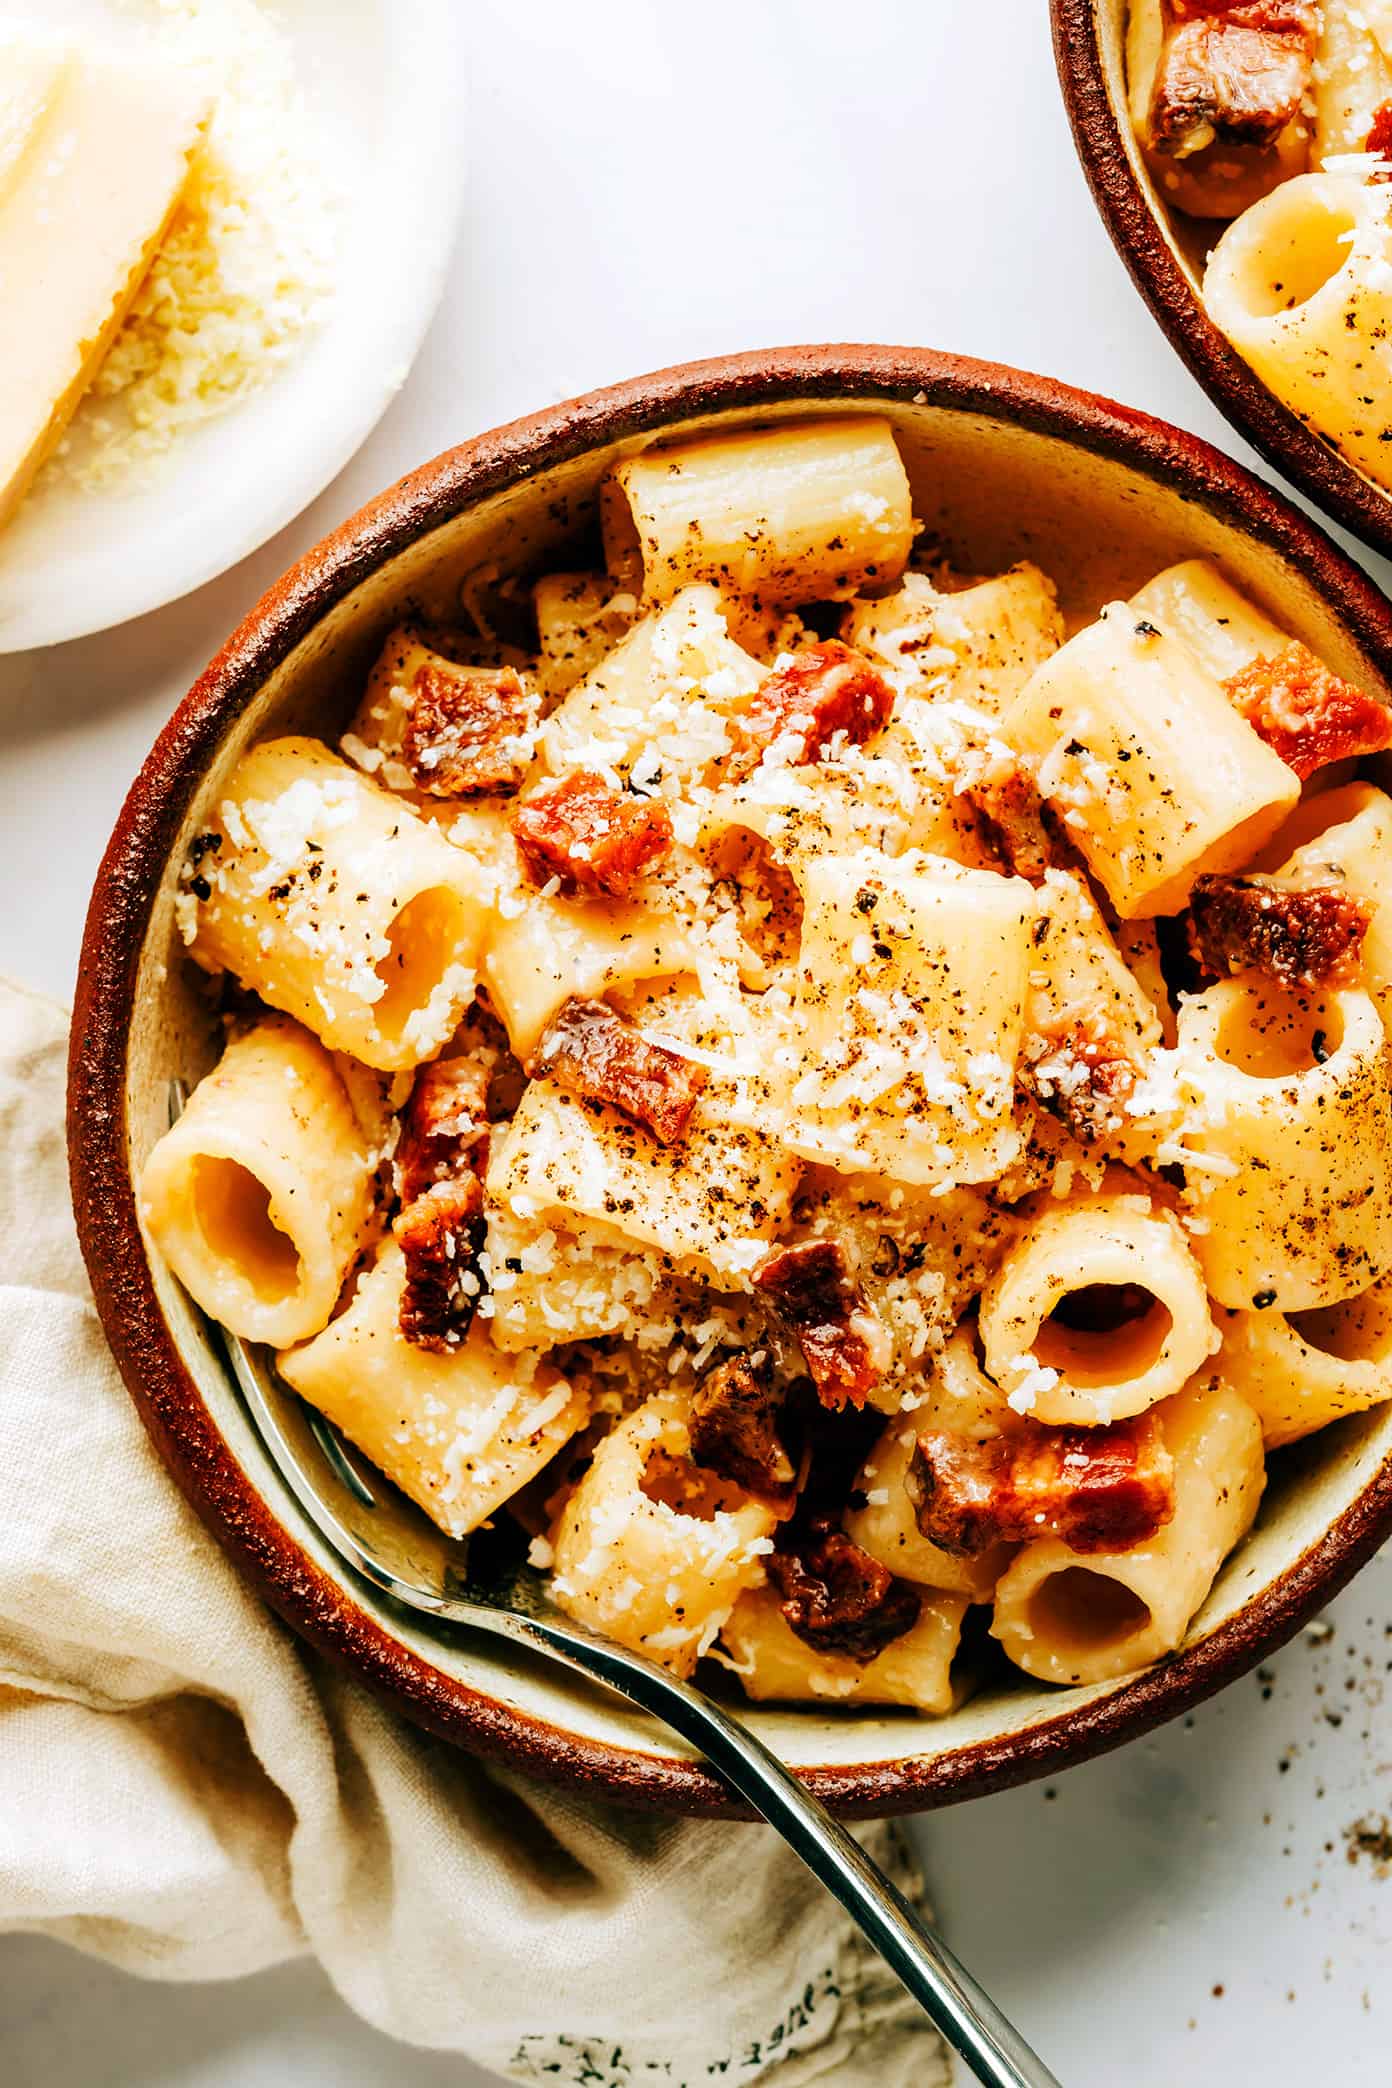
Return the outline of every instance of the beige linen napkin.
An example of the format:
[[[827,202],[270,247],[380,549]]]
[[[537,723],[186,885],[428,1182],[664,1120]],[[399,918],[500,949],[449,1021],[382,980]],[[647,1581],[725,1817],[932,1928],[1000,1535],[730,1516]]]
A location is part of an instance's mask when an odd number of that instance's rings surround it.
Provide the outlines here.
[[[311,1950],[349,2004],[377,2027],[415,2044],[460,2052],[516,2080],[618,2088],[656,2077],[671,2087],[762,2081],[937,2088],[951,2077],[940,2041],[802,1868],[765,1828],[659,1821],[583,1802],[486,1767],[406,1726],[304,1648],[251,1595],[166,1477],[121,1386],[90,1302],[69,1212],[62,1130],[65,1017],[51,1002],[0,981],[0,1671],[0,1930],[43,1931],[142,1976],[187,1980],[233,1977]],[[900,1841],[881,1826],[865,1839],[903,1881],[909,1865]]]

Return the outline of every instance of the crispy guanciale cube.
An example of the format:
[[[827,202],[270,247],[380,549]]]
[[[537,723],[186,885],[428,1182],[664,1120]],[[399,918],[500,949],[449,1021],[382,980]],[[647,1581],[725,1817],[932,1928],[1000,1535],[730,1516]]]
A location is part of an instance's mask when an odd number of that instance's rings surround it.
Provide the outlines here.
[[[422,1066],[416,1073],[410,1096],[400,1118],[400,1133],[394,1158],[395,1184],[402,1205],[409,1204],[434,1184],[468,1172],[482,1173],[486,1164],[488,1128],[486,1109],[489,1076],[475,1059],[447,1057]]]
[[[532,755],[531,732],[539,711],[539,698],[513,667],[488,668],[433,661],[419,668],[411,683],[399,754],[418,788],[434,796],[453,798],[516,791]]]
[[[920,1593],[862,1550],[827,1518],[785,1525],[767,1562],[768,1577],[780,1596],[782,1613],[793,1632],[814,1650],[845,1656],[864,1665],[916,1624],[922,1607]]]
[[[1369,154],[1378,155],[1385,161],[1392,162],[1392,100],[1381,103],[1375,114],[1366,139],[1364,149]],[[1370,179],[1376,182],[1386,182],[1392,179],[1392,163],[1374,172]]]
[[[1234,877],[1205,876],[1197,879],[1190,898],[1190,919],[1195,953],[1207,970],[1220,977],[1253,968],[1290,987],[1351,983],[1359,976],[1363,941],[1372,917],[1369,908],[1340,885],[1285,886],[1262,876]]]
[[[974,811],[983,838],[1010,873],[1040,885],[1050,867],[1065,867],[1076,859],[1073,850],[1062,841],[1030,771],[1017,763],[972,780],[962,794]]]
[[[773,670],[732,718],[737,744],[726,770],[731,777],[746,775],[771,751],[790,765],[817,762],[837,733],[860,745],[889,720],[896,697],[893,688],[867,658],[838,641],[832,640],[802,649]]]
[[[650,1043],[635,1026],[602,1001],[573,998],[562,1006],[543,1034],[529,1068],[534,1077],[548,1075],[574,1093],[611,1104],[647,1128],[662,1144],[674,1144],[684,1136],[696,1102],[708,1079],[705,1069],[668,1049]]]
[[[399,1310],[399,1329],[408,1343],[436,1352],[448,1352],[463,1345],[483,1290],[479,1261],[487,1231],[482,1183],[471,1173],[429,1188],[399,1212],[392,1229],[404,1255],[406,1272]]]
[[[1150,136],[1163,151],[1190,152],[1212,144],[1269,146],[1299,111],[1310,86],[1321,12],[1313,0],[1175,0],[1176,27],[1167,39],[1155,79],[1149,115]]]
[[[1031,1423],[983,1442],[939,1430],[920,1435],[911,1471],[917,1523],[924,1536],[950,1554],[972,1557],[998,1544],[1056,1538],[1079,1553],[1126,1550],[1148,1541],[1174,1514],[1173,1462],[1154,1415],[1096,1427],[1050,1427]]]
[[[1018,1077],[1020,1086],[1086,1146],[1116,1133],[1125,1123],[1125,1105],[1137,1086],[1138,1070],[1122,1039],[1101,1016],[1068,1022],[1060,1030],[1032,1032],[1023,1043]]]
[[[835,1240],[813,1240],[774,1252],[755,1270],[754,1284],[798,1343],[820,1399],[829,1406],[860,1405],[883,1374],[888,1358],[889,1341],[885,1330],[850,1275],[844,1250]]]
[[[669,813],[663,803],[615,791],[598,773],[577,769],[518,804],[513,817],[514,836],[529,873],[540,886],[557,877],[563,891],[624,896],[668,855],[674,834]]]
[[[790,1499],[796,1473],[778,1432],[780,1398],[774,1386],[771,1357],[766,1350],[736,1355],[705,1374],[693,1394],[689,1426],[691,1454],[698,1463],[741,1486],[747,1492],[776,1504]]]
[[[1330,762],[1372,754],[1392,745],[1392,711],[1362,690],[1331,672],[1307,646],[1297,640],[1275,655],[1254,661],[1222,683],[1229,698],[1269,747],[1302,781]]]

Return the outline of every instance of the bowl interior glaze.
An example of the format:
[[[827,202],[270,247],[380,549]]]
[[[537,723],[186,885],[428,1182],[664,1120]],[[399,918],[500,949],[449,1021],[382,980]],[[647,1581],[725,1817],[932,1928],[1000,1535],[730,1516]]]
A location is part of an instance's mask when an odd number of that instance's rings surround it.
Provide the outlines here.
[[[1151,176],[1134,135],[1127,104],[1125,46],[1128,0],[1050,0],[1056,64],[1080,159],[1103,220],[1127,268],[1171,342],[1215,404],[1260,453],[1317,504],[1377,550],[1392,556],[1392,496],[1283,404],[1228,343],[1208,317],[1199,295],[1206,255],[1222,229],[1221,221],[1197,221],[1171,209]]]
[[[447,1736],[547,1775],[627,1799],[690,1811],[724,1809],[714,1779],[638,1715],[501,1644],[422,1624],[346,1575],[285,1492],[264,1455],[199,1316],[139,1233],[130,1180],[163,1127],[169,1078],[197,1079],[213,1056],[208,1007],[177,938],[168,870],[203,824],[242,748],[273,730],[335,731],[346,720],[377,642],[405,607],[447,618],[474,576],[520,574],[594,555],[595,491],[602,472],[623,449],[690,427],[747,426],[826,411],[887,413],[902,444],[920,517],[960,567],[989,573],[1029,556],[1056,576],[1072,622],[1179,558],[1210,553],[1279,620],[1345,673],[1392,698],[1392,616],[1356,570],[1289,507],[1210,449],[1159,424],[1042,380],[919,350],[793,350],[690,367],[570,404],[447,454],[366,509],[311,554],[257,608],[180,707],[135,785],[104,862],[90,913],[72,1055],[70,1135],[78,1223],[107,1333],[148,1427],[195,1506],[289,1622],[408,1713]],[[871,1813],[929,1805],[1042,1773],[1147,1728],[1251,1665],[1333,1592],[1392,1525],[1392,1413],[1351,1421],[1279,1461],[1257,1531],[1224,1571],[1179,1657],[1125,1683],[1062,1693],[996,1679],[949,1718],[800,1708],[753,1710],[750,1722],[841,1811]]]

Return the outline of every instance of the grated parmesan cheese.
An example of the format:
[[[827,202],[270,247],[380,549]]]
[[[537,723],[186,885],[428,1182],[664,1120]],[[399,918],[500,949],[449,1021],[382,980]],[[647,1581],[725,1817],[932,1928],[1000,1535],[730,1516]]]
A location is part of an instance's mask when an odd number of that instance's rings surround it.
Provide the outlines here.
[[[155,19],[128,0],[158,52],[206,73],[217,98],[203,146],[193,162],[185,194],[128,315],[46,473],[86,490],[99,489],[134,469],[147,468],[188,430],[223,413],[267,384],[325,316],[335,285],[338,199],[326,170],[331,157],[295,74],[293,49],[286,34],[255,0],[160,0]]]

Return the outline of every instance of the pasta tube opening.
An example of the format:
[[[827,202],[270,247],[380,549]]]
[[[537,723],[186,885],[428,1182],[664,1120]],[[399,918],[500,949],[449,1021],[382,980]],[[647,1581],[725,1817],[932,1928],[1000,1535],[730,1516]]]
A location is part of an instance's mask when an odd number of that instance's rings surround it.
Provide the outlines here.
[[[1092,1283],[1064,1294],[1042,1326],[1033,1351],[1041,1366],[1055,1370],[1078,1385],[1093,1387],[1143,1375],[1154,1368],[1175,1325],[1172,1313],[1163,1302],[1141,1284]]]
[[[1370,1288],[1337,1304],[1284,1314],[1274,1309],[1231,1313],[1224,1328],[1221,1367],[1225,1377],[1258,1412],[1268,1448],[1296,1441],[1329,1423],[1363,1411],[1392,1395],[1392,1283],[1385,1277]]]
[[[202,1154],[193,1161],[190,1195],[191,1210],[209,1254],[219,1261],[235,1266],[243,1281],[261,1303],[268,1305],[280,1304],[297,1290],[301,1279],[302,1260],[293,1239],[275,1220],[269,1187],[246,1167],[231,1158]]]
[[[1338,1002],[1307,991],[1288,989],[1268,981],[1257,996],[1234,997],[1222,1013],[1213,1041],[1214,1054],[1227,1066],[1256,1080],[1286,1080],[1327,1062],[1343,1043],[1345,1025]]]
[[[441,886],[420,892],[401,909],[385,932],[389,950],[373,967],[385,990],[373,1006],[376,1027],[383,1038],[392,1043],[402,1041],[414,1019],[427,1015],[441,989],[450,989],[450,975],[471,935],[470,913],[457,893]]]
[[[1223,277],[1223,291],[1253,320],[1268,320],[1306,305],[1347,265],[1358,220],[1350,199],[1335,183],[1285,183],[1253,209],[1248,222],[1249,238],[1232,243]]]
[[[1290,1313],[1288,1320],[1308,1347],[1345,1362],[1386,1364],[1392,1349],[1392,1291],[1385,1281],[1354,1297],[1331,1306]]]
[[[1016,1410],[1052,1424],[1099,1425],[1133,1416],[1177,1392],[1205,1361],[1216,1339],[1200,1270],[1178,1220],[1116,1173],[1098,1191],[1079,1194],[1060,1204],[1048,1198],[1035,1205],[1020,1236],[982,1290],[979,1323],[984,1365]]]
[[[308,1032],[282,1017],[268,1017],[232,1040],[218,1065],[197,1084],[179,1121],[156,1143],[141,1172],[143,1221],[167,1262],[200,1306],[241,1337],[280,1345],[312,1336],[325,1326],[371,1221],[373,1159],[343,1080],[330,1056]]]
[[[1054,1537],[1025,1545],[997,1583],[992,1631],[1011,1661],[1042,1681],[1095,1684],[1133,1671],[1179,1646],[1223,1562],[1254,1520],[1264,1482],[1262,1431],[1257,1412],[1219,1377],[1197,1378],[1159,1410],[1160,1425],[1173,1462],[1174,1506],[1172,1517],[1147,1541],[1127,1549],[1082,1553]]]
[[[1069,1565],[1045,1578],[1036,1589],[1029,1604],[1029,1625],[1036,1637],[1050,1639],[1063,1660],[1095,1655],[1105,1649],[1121,1652],[1127,1643],[1151,1628],[1152,1614],[1149,1604],[1124,1582],[1093,1568]]]

